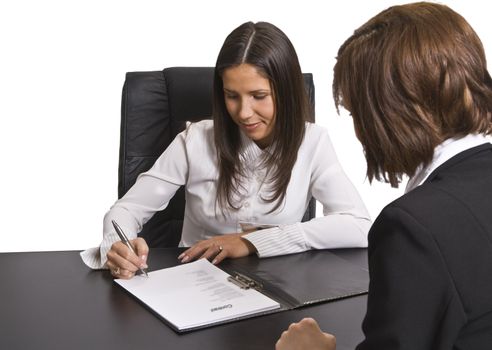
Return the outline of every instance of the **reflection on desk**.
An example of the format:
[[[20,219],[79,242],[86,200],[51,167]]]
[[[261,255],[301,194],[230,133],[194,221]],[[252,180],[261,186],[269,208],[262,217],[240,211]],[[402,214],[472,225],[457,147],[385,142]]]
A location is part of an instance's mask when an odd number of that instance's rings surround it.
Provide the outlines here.
[[[3,282],[0,288],[0,349],[7,349],[138,349],[160,349],[164,347],[178,350],[183,349],[272,349],[281,332],[291,323],[308,316],[316,318],[322,328],[337,335],[337,350],[353,349],[363,338],[360,326],[366,307],[366,296],[364,295],[273,314],[210,328],[183,335],[177,334],[114,283],[108,271],[91,271],[80,260],[79,251],[61,252],[9,253],[0,254],[0,269]],[[148,259],[150,270],[177,265],[180,249],[152,249]],[[367,268],[367,254],[365,249],[342,249],[330,251],[357,266]],[[253,256],[235,261],[224,261],[224,267],[231,263],[244,263],[261,265],[263,260],[273,262],[278,258],[260,259]],[[312,251],[295,255],[300,259],[322,254],[326,251]]]

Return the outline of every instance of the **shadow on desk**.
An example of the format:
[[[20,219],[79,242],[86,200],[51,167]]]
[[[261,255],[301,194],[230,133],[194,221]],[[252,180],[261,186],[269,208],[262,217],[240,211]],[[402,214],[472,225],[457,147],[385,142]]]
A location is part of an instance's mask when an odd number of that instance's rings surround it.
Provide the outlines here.
[[[4,282],[0,288],[0,349],[7,349],[148,349],[215,349],[272,349],[281,332],[291,323],[308,316],[316,318],[323,329],[337,335],[337,350],[353,349],[363,337],[360,327],[366,308],[366,296],[362,295],[332,302],[318,304],[196,331],[181,335],[176,333],[113,282],[108,271],[91,271],[82,262],[77,251],[63,252],[15,253],[0,253],[0,270]],[[148,261],[151,270],[177,265],[180,248],[152,249]],[[331,252],[357,266],[367,269],[367,254],[365,249],[340,249]],[[254,265],[256,257],[224,261],[224,266],[249,262]],[[301,259],[311,254],[322,254],[323,250],[292,255],[291,259]],[[279,258],[262,259],[274,261]]]

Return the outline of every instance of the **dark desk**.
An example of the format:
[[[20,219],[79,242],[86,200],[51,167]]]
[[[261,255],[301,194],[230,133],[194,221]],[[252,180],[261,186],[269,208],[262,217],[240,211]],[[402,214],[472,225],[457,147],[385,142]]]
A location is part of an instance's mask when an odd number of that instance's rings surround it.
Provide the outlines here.
[[[108,271],[92,271],[83,264],[77,251],[61,252],[7,253],[0,254],[0,349],[120,349],[188,349],[212,350],[229,349],[274,349],[274,345],[281,333],[291,323],[308,316],[316,318],[323,329],[337,335],[337,350],[353,349],[363,337],[360,327],[366,308],[366,296],[360,296],[236,322],[180,335],[176,333],[113,282]],[[149,257],[150,270],[177,264],[178,249],[153,249]],[[366,251],[357,249],[331,251],[359,266],[366,267]]]

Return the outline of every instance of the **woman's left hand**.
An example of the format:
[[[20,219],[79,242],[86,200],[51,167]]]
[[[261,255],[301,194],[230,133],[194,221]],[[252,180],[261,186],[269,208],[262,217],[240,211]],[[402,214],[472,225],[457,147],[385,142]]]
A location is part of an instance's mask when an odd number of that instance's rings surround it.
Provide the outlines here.
[[[250,255],[256,251],[255,247],[247,240],[241,237],[245,233],[237,233],[233,234],[225,234],[205,240],[199,242],[194,245],[177,257],[183,263],[189,262],[197,259],[204,258],[211,260],[213,264],[217,264],[227,257],[232,258],[236,258]]]

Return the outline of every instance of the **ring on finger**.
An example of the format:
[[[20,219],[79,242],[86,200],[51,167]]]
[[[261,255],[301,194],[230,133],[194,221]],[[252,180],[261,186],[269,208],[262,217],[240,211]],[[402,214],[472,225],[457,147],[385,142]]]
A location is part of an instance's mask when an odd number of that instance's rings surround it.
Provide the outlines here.
[[[120,267],[116,267],[118,268],[113,269],[113,274],[117,275],[120,274]]]
[[[219,246],[218,249],[219,247],[219,252],[222,252],[223,250],[223,248],[220,244]]]

